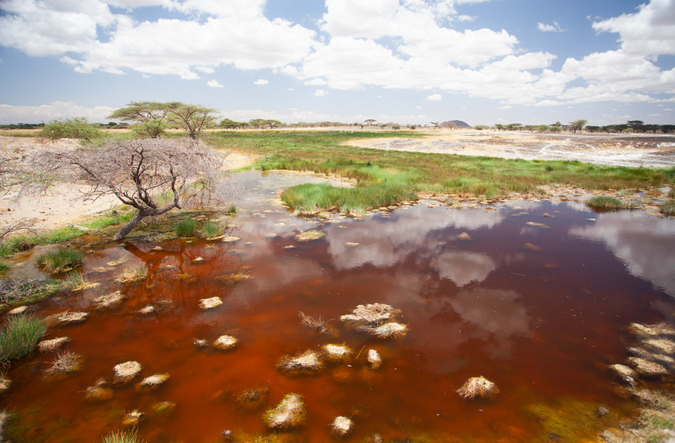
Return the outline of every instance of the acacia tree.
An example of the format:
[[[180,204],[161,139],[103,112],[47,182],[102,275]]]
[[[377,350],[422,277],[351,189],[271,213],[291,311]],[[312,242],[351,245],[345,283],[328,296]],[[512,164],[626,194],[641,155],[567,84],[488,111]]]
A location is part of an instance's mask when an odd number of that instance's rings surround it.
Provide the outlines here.
[[[575,133],[582,130],[585,125],[586,127],[587,121],[588,120],[575,120],[577,121],[570,122],[569,125],[569,129],[574,133]]]
[[[197,140],[203,128],[216,120],[217,110],[201,106],[180,104],[180,105],[170,109],[169,120],[183,129],[187,131],[189,137],[194,140]]]
[[[147,137],[156,138],[160,137],[164,132],[168,123],[171,110],[183,105],[179,102],[172,102],[168,103],[152,102],[144,101],[146,102],[130,102],[127,107],[118,109],[107,117],[109,119],[115,119],[137,123],[132,127],[139,135]]]
[[[90,186],[84,196],[85,200],[94,200],[105,195],[113,195],[125,204],[138,210],[134,217],[116,233],[113,239],[118,240],[125,238],[141,220],[147,217],[161,215],[175,208],[182,209],[187,205],[200,206],[224,203],[228,189],[221,170],[224,156],[191,139],[134,139],[113,141],[96,148],[44,152],[36,157],[35,168],[57,175],[62,180],[74,182],[82,179]]]

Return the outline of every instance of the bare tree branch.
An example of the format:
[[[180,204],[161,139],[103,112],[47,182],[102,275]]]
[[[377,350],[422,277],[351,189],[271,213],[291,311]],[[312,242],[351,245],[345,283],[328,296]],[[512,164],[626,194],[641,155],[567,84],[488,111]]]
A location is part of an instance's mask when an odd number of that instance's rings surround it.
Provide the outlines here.
[[[63,180],[74,182],[82,179],[91,186],[84,196],[85,200],[93,200],[106,195],[114,195],[123,203],[138,210],[134,217],[114,236],[116,240],[124,238],[145,217],[161,215],[175,208],[181,209],[186,205],[203,206],[205,202],[210,206],[224,203],[229,196],[229,188],[225,182],[222,170],[224,157],[198,141],[187,139],[136,139],[113,141],[99,147],[45,152],[36,156],[33,166],[34,170],[57,175]]]

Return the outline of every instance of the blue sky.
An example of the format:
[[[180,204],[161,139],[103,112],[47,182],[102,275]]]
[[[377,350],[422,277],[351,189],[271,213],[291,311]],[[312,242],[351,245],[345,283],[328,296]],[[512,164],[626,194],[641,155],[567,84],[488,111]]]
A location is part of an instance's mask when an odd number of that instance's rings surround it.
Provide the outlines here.
[[[472,125],[506,123],[541,124],[586,119],[597,126],[635,119],[662,124],[675,122],[675,0],[630,1],[626,0],[266,0],[0,0],[0,123],[31,123],[84,115],[92,121],[105,122],[107,114],[131,101],[179,101],[213,107],[224,117],[243,122],[255,118],[277,119],[289,123],[323,121],[361,122],[366,119],[404,124],[461,119]]]

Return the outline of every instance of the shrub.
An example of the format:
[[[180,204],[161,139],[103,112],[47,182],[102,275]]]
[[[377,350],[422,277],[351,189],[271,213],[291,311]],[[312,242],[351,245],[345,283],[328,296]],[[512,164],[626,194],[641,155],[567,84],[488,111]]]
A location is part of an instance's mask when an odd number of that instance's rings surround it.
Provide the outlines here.
[[[55,119],[43,128],[40,134],[44,137],[54,140],[64,138],[70,138],[79,139],[90,142],[102,135],[97,126],[89,123],[85,117],[76,117],[71,119],[61,120]]]
[[[47,329],[47,325],[42,319],[31,316],[19,316],[17,317],[10,317],[3,326],[0,332],[0,361],[7,362],[10,360],[20,358],[32,352],[35,347],[44,335]]]
[[[59,249],[59,250],[48,252],[39,257],[36,262],[39,267],[43,268],[46,272],[55,273],[60,273],[69,271],[81,265],[84,254],[83,252],[64,249]]]
[[[196,227],[196,221],[190,219],[179,222],[175,229],[176,234],[179,236],[190,236],[194,235]]]
[[[231,205],[228,209],[228,211],[226,211],[230,214],[236,214],[237,212],[237,210],[235,205]]]

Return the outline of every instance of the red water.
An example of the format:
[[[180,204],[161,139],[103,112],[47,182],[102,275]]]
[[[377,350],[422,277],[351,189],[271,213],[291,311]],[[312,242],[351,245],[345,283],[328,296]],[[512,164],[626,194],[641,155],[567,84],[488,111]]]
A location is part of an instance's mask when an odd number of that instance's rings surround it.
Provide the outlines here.
[[[55,355],[38,353],[14,363],[7,375],[14,385],[2,398],[0,407],[13,409],[31,430],[27,441],[93,442],[109,431],[121,429],[121,412],[137,409],[146,413],[139,435],[147,442],[215,442],[226,428],[237,434],[268,434],[261,416],[291,391],[305,396],[307,423],[295,432],[300,441],[331,441],[328,424],[338,415],[353,416],[356,428],[349,441],[361,441],[372,432],[399,439],[423,434],[488,441],[532,441],[540,437],[543,424],[527,411],[528,404],[553,404],[563,396],[610,407],[619,416],[623,400],[615,393],[616,379],[607,371],[607,364],[624,362],[631,339],[625,328],[632,322],[661,322],[673,294],[674,222],[630,213],[602,215],[577,211],[563,204],[541,203],[522,209],[507,207],[491,211],[418,206],[363,220],[338,219],[336,223],[317,224],[295,218],[281,208],[236,217],[239,226],[227,232],[242,238],[234,246],[218,242],[176,240],[162,244],[163,252],[149,251],[157,244],[140,242],[87,252],[84,269],[87,279],[102,285],[79,293],[61,295],[38,306],[37,313],[44,316],[67,309],[89,311],[90,317],[84,324],[50,329],[47,338],[70,336],[69,350],[84,355],[84,370],[62,380],[50,381],[42,375]],[[360,304],[382,302],[402,310],[398,318],[410,331],[404,339],[382,341],[345,329],[338,318]],[[84,390],[102,376],[111,382],[114,365],[131,360],[142,363],[142,377],[169,372],[170,381],[153,393],[139,393],[132,385],[114,389],[114,399],[99,403],[85,402]],[[326,343],[346,344],[360,355],[348,364],[329,366],[321,375],[290,378],[274,369],[280,357],[315,349]],[[493,401],[463,401],[455,392],[467,378],[481,375],[496,382],[501,392]],[[269,387],[268,404],[256,412],[237,412],[233,398],[243,391],[261,385]],[[120,267],[143,261],[149,268],[147,281],[121,285],[113,281]],[[325,319],[339,332],[335,338],[316,335],[301,326],[297,311]],[[239,337],[239,345],[229,353],[196,348],[193,338],[212,340],[225,333]],[[128,297],[120,309],[107,311],[94,310],[93,298],[119,289]],[[385,362],[377,372],[364,369],[367,350],[377,348]],[[293,235],[314,226],[327,236],[308,243],[296,242]],[[144,316],[135,311],[164,299],[172,300],[172,307]],[[152,404],[167,400],[178,406],[167,418],[152,413]],[[199,310],[199,299],[221,296],[224,305],[209,311]],[[252,277],[235,284],[219,277],[242,271]],[[107,263],[123,257],[128,262],[114,267]],[[472,240],[456,238],[465,231]]]

